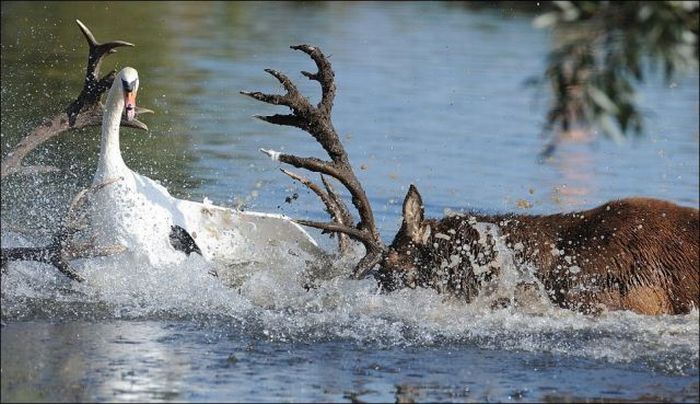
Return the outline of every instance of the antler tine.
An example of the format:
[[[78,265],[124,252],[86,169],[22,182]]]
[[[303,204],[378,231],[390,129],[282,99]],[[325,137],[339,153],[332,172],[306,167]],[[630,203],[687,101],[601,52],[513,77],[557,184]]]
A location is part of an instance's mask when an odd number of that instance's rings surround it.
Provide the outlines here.
[[[334,81],[334,73],[328,60],[319,48],[303,44],[290,46],[291,49],[303,51],[313,59],[318,69],[318,73],[312,73],[305,71],[300,72],[308,78],[320,82],[322,89],[322,99],[318,106],[319,109],[323,109],[329,114],[333,105],[336,89]]]
[[[342,225],[334,222],[332,223],[319,222],[304,220],[294,220],[301,225],[316,228],[326,231],[341,233],[345,233],[363,243],[366,249],[365,255],[356,265],[353,271],[353,276],[358,279],[363,278],[374,266],[380,262],[383,257],[383,246],[377,244],[371,235],[364,231],[355,228]]]
[[[119,177],[97,184],[91,186],[82,190],[74,196],[70,203],[63,222],[63,229],[58,233],[62,241],[66,240],[71,235],[81,228],[79,222],[84,216],[82,214],[79,218],[77,215],[78,210],[88,201],[90,196],[103,188],[123,179]]]
[[[276,105],[282,105],[290,107],[287,97],[282,95],[272,94],[267,94],[260,92],[254,92],[240,91],[241,94],[245,95],[260,101],[271,104]]]
[[[71,269],[62,253],[63,249],[62,243],[55,239],[50,245],[43,247],[30,247],[2,248],[0,256],[0,264],[4,267],[7,262],[20,260],[23,261],[33,261],[45,263],[53,266],[66,276],[73,280],[80,282],[85,281],[82,277]]]
[[[329,198],[328,194],[322,190],[319,186],[307,178],[299,174],[290,171],[285,169],[280,169],[283,173],[305,186],[315,193],[322,201],[328,208],[331,215],[336,215],[337,211],[337,206],[333,200]]]
[[[264,69],[264,71],[275,77],[283,86],[287,92],[286,96],[291,99],[301,96],[298,90],[291,80],[287,76],[280,72],[276,70],[272,69]],[[303,105],[291,105],[294,107],[305,106]]]
[[[83,205],[87,200],[90,195],[95,193],[103,188],[116,182],[122,180],[122,176],[118,178],[114,178],[98,184],[91,185],[90,187],[83,189],[77,194],[74,197],[69,205],[68,211],[71,212],[77,209]]]
[[[283,105],[289,107],[295,114],[304,115],[308,114],[312,107],[306,98],[301,95],[296,87],[288,77],[279,71],[272,69],[265,69],[263,70],[276,78],[283,86],[287,93],[283,95],[276,95],[266,94],[259,92],[253,92],[241,91],[242,94],[273,105]],[[256,116],[259,118],[274,123],[284,125],[301,127],[300,123],[293,120],[288,121],[280,117],[291,117],[295,115],[276,115],[268,117]]]
[[[98,45],[98,43],[92,33],[80,20],[76,19],[76,22],[87,41],[90,47],[91,48],[92,48]]]
[[[347,226],[334,222],[320,222],[301,219],[297,219],[294,221],[304,226],[312,227],[330,232],[338,232],[347,234],[359,241],[363,243],[368,250],[375,250],[369,247],[374,244],[374,241],[370,235],[359,229]]]
[[[345,225],[354,227],[353,219],[346,205],[327,179],[322,173],[320,176],[328,194],[329,199],[333,201],[337,209],[336,215],[338,218],[336,221]],[[338,236],[339,250],[342,255],[346,254],[350,249],[349,240],[347,234],[343,233],[337,233]]]
[[[84,106],[92,106],[98,101],[101,96],[111,85],[114,79],[116,72],[112,71],[103,77],[99,79],[99,72],[101,63],[104,57],[108,55],[117,52],[115,48],[125,46],[132,47],[136,45],[125,41],[118,40],[102,43],[97,42],[91,31],[80,20],[76,20],[76,22],[87,41],[89,46],[89,51],[84,83],[81,93],[78,97],[67,109],[71,126],[75,123],[75,119]]]
[[[273,160],[289,164],[299,168],[305,169],[310,171],[329,175],[340,180],[343,184],[347,186],[342,178],[340,178],[343,174],[341,169],[336,164],[313,157],[304,157],[304,158],[271,150],[261,148],[260,151],[268,156]]]
[[[353,225],[353,220],[351,215],[347,207],[340,196],[337,193],[331,184],[324,175],[321,174],[320,176],[323,183],[327,191],[329,198],[337,205],[341,219],[341,222],[347,225]]]
[[[84,278],[77,273],[73,271],[65,258],[60,251],[56,258],[53,259],[51,263],[62,273],[72,280],[79,282],[84,282]]]
[[[92,244],[79,246],[75,244],[72,238],[75,233],[82,228],[81,222],[84,218],[84,215],[78,216],[77,212],[89,199],[95,193],[105,187],[123,179],[120,177],[96,184],[82,190],[72,199],[65,217],[61,228],[54,238],[51,248],[57,249],[52,254],[51,263],[67,276],[72,279],[77,281],[82,282],[82,278],[71,270],[68,261],[75,258],[83,258],[108,255],[123,251],[124,250],[117,251],[113,246],[107,247],[104,251],[100,250]]]
[[[98,79],[100,63],[105,56],[116,52],[115,48],[123,46],[134,47],[135,45],[129,42],[119,40],[102,43],[97,42],[94,36],[87,26],[84,25],[80,20],[76,20],[76,22],[87,41],[89,46],[89,52],[88,63],[86,73],[86,86],[89,80],[93,83],[97,82]]]
[[[75,216],[77,211],[85,202],[88,189],[83,189],[73,198],[69,206],[68,210],[64,219],[63,231],[59,232],[59,234],[64,240],[71,234],[78,230],[81,227],[76,223],[80,220]]]
[[[66,252],[66,256],[71,259],[100,257],[118,254],[128,250],[125,246],[118,244],[110,245],[102,247],[90,243],[88,244],[80,245],[70,251]]]
[[[303,130],[307,130],[307,125],[306,121],[294,115],[288,114],[276,114],[267,116],[259,115],[255,115],[254,117],[261,120],[278,125],[297,127]]]
[[[293,172],[283,169],[280,170],[293,179],[304,185],[314,192],[322,201],[326,207],[334,223],[352,228],[353,225],[351,216],[343,202],[338,197],[323,175],[321,175],[322,180],[328,192],[325,192],[316,184],[307,178]],[[339,231],[337,234],[338,240],[338,248],[341,254],[345,254],[349,251],[348,235]]]
[[[364,278],[367,273],[376,265],[382,261],[383,257],[383,252],[380,250],[369,250],[366,254],[357,264],[353,273],[353,275],[356,279],[360,279]]]

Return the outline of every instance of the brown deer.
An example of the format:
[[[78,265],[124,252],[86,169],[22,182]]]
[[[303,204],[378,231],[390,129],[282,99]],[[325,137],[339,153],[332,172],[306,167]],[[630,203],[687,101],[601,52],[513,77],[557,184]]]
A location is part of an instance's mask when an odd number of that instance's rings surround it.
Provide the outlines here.
[[[390,246],[386,247],[380,238],[369,201],[353,170],[331,121],[331,112],[336,89],[331,65],[319,49],[305,44],[290,47],[305,52],[313,59],[318,69],[317,73],[301,72],[307,77],[320,83],[323,97],[315,107],[303,97],[288,77],[278,71],[267,69],[285,88],[286,95],[271,95],[255,92],[241,92],[263,102],[290,107],[292,114],[257,117],[267,122],[299,128],[310,133],[329,155],[330,161],[309,157],[305,158],[268,150],[260,149],[275,160],[320,174],[326,190],[300,175],[284,170],[286,174],[306,185],[322,199],[333,221],[328,223],[297,220],[300,224],[338,234],[341,250],[347,249],[347,236],[362,243],[367,253],[354,268],[353,277],[362,278],[379,265],[374,275],[383,289],[389,291],[404,287],[430,287],[470,302],[481,293],[486,293],[515,270],[521,280],[514,290],[543,292],[558,306],[587,313],[603,310],[630,310],[645,314],[669,314],[686,313],[699,306],[699,243],[700,231],[698,210],[655,199],[635,198],[612,201],[588,211],[543,216],[458,214],[438,219],[425,219],[422,198],[412,184],[403,203],[403,224]],[[335,177],[349,192],[360,219],[356,226],[341,198],[337,195],[324,175]]]

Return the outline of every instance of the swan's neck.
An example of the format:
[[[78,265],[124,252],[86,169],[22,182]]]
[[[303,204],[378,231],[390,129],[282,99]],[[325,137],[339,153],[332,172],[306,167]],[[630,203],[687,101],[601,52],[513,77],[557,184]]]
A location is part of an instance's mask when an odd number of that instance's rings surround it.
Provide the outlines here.
[[[102,124],[101,147],[97,171],[95,175],[94,181],[104,181],[114,177],[118,177],[128,171],[120,152],[119,135],[121,118],[124,107],[124,100],[120,93],[118,86],[113,86],[110,90],[106,102]]]

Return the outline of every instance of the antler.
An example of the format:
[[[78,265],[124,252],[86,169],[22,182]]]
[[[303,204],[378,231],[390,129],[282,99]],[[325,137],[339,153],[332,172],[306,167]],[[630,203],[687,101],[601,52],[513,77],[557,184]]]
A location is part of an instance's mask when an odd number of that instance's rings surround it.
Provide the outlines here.
[[[354,226],[351,214],[344,203],[325,176],[321,175],[321,179],[327,191],[323,190],[317,185],[305,177],[282,168],[281,171],[293,179],[299,182],[307,187],[317,195],[326,206],[329,214],[334,223],[346,226]],[[349,241],[347,234],[338,232],[338,248],[341,255],[347,254],[350,249]]]
[[[95,246],[92,242],[77,245],[72,239],[75,233],[84,228],[85,213],[80,213],[82,207],[87,201],[89,196],[119,179],[115,179],[95,185],[81,191],[72,199],[60,230],[56,234],[49,245],[41,247],[2,248],[0,258],[0,264],[3,268],[7,262],[20,260],[27,261],[37,261],[52,265],[69,278],[78,282],[84,282],[83,278],[71,269],[68,262],[72,259],[111,255],[123,252],[126,248],[120,245],[113,245],[102,247]]]
[[[325,198],[310,186],[311,181],[298,179],[288,172],[284,172],[306,185],[319,195],[328,208],[333,219],[331,223],[297,220],[300,224],[330,232],[343,233],[360,242],[365,246],[366,254],[355,267],[354,276],[359,278],[363,276],[380,261],[385,248],[376,226],[370,203],[350,164],[347,154],[339,139],[331,120],[331,113],[336,90],[333,71],[329,62],[319,48],[306,45],[297,45],[290,48],[300,50],[312,58],[318,69],[317,73],[301,72],[304,76],[321,84],[322,98],[316,106],[312,106],[306,98],[302,96],[289,78],[280,72],[270,69],[264,69],[279,81],[286,90],[285,95],[271,95],[258,92],[242,92],[240,93],[270,104],[288,106],[293,113],[285,115],[255,116],[260,119],[274,124],[297,127],[309,133],[320,144],[330,157],[331,162],[312,157],[300,157],[264,149],[260,150],[275,160],[314,172],[328,175],[340,181],[351,194],[353,204],[360,215],[360,221],[354,228],[351,219],[348,223],[349,213],[345,218],[341,212],[333,213],[340,205],[333,200],[341,200],[334,192],[329,191]],[[322,192],[319,187],[315,186],[317,190]]]
[[[115,52],[117,47],[125,46],[134,47],[131,43],[123,41],[113,41],[105,43],[98,43],[89,29],[81,21],[75,20],[89,44],[89,51],[84,83],[81,93],[68,107],[65,112],[44,121],[30,132],[7,156],[2,162],[0,169],[0,178],[16,173],[29,174],[57,171],[57,168],[42,166],[25,167],[21,165],[22,161],[30,152],[43,143],[57,135],[68,130],[101,125],[103,109],[100,99],[103,94],[111,85],[117,72],[113,71],[99,79],[100,66],[104,57]],[[136,119],[129,121],[123,119],[120,125],[145,130],[149,130],[145,124]],[[136,114],[153,113],[150,109],[136,107]]]
[[[91,32],[80,20],[75,20],[88,43],[89,52],[83,88],[79,96],[67,109],[67,111],[71,125],[75,124],[75,121],[78,114],[85,106],[95,104],[103,93],[110,87],[115,77],[116,71],[112,71],[100,79],[99,76],[100,65],[104,57],[108,55],[117,52],[115,48],[124,46],[133,47],[134,44],[120,40],[103,43],[97,42],[94,36]]]

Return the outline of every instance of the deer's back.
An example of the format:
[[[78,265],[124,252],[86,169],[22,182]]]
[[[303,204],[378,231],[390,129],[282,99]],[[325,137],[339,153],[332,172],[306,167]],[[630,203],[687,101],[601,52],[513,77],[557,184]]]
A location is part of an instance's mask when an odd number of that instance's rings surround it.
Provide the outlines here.
[[[539,249],[536,261],[541,272],[540,277],[549,290],[553,291],[553,298],[565,306],[590,303],[602,304],[611,309],[627,309],[648,314],[688,312],[692,307],[698,307],[700,277],[698,272],[700,227],[697,209],[680,206],[669,202],[646,198],[631,198],[610,202],[588,211],[539,217],[522,217],[515,237],[534,232],[540,234],[536,239]]]

